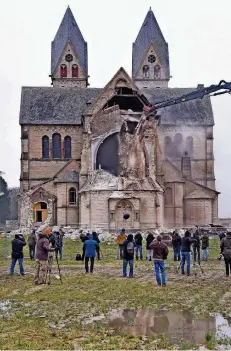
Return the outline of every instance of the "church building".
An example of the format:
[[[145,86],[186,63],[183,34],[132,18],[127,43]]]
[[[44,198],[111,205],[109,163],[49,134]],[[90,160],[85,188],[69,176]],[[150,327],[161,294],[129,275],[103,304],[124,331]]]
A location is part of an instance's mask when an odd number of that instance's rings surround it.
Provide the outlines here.
[[[214,120],[210,98],[206,97],[159,109],[156,114],[151,107],[157,102],[183,95],[198,88],[169,88],[170,70],[168,45],[163,35],[152,10],[149,10],[132,46],[132,72],[131,77],[121,66],[104,88],[90,88],[88,80],[88,47],[69,6],[51,45],[51,87],[22,87],[20,115],[21,137],[20,212],[20,226],[31,226],[37,223],[46,223],[50,225],[68,225],[81,228],[94,228],[99,227],[112,231],[125,227],[133,230],[142,229],[185,227],[214,223],[218,220],[218,193],[215,186],[213,145],[213,132]],[[127,221],[123,219],[124,211],[131,215]]]

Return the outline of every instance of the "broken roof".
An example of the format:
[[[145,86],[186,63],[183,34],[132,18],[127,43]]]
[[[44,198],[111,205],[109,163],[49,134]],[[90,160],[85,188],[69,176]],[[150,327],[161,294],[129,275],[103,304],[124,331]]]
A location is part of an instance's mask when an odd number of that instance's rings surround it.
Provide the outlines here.
[[[90,103],[93,104],[102,91],[100,88],[65,88],[43,87],[23,87],[22,90],[20,116],[20,124],[45,125],[80,125],[82,122],[82,117]],[[162,125],[178,125],[182,124],[193,125],[214,125],[214,121],[211,103],[209,96],[202,99],[198,99],[163,108],[159,110]],[[139,93],[144,94],[151,104],[185,94],[196,90],[196,88],[156,88],[152,89],[142,89]]]

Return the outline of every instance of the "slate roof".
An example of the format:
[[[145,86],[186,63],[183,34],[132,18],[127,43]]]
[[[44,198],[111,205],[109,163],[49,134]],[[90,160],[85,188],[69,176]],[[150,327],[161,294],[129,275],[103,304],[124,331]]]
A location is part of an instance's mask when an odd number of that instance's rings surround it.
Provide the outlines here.
[[[76,54],[80,60],[80,64],[86,76],[88,76],[88,52],[87,45],[72,13],[71,9],[68,7],[66,11],[55,38],[52,43],[51,58],[51,74],[53,74],[56,68],[65,47],[68,41],[70,41]]]
[[[20,117],[20,124],[31,124],[36,125],[40,124],[57,125],[78,125],[82,123],[82,115],[87,107],[87,102],[92,101],[99,95],[102,89],[92,88],[65,88],[43,87],[22,87]]]
[[[168,45],[165,40],[157,21],[152,10],[151,11],[151,7],[146,16],[141,28],[135,41],[133,44],[132,63],[132,73],[133,79],[138,72],[139,67],[151,43],[154,42],[155,48],[159,57],[163,67],[166,73],[167,77],[170,77],[169,58]]]
[[[91,102],[93,104],[102,91],[100,88],[65,88],[43,87],[23,87],[22,91],[20,117],[20,124],[77,125],[82,124],[82,116],[88,107],[87,103]],[[210,98],[205,96],[203,99],[198,99],[160,109],[161,121],[161,125],[175,125],[179,124],[196,125],[214,125],[214,121]],[[157,88],[153,89],[143,89],[138,92],[144,94],[151,104],[171,98],[178,97],[182,95],[196,90],[196,88]]]
[[[76,171],[72,170],[68,172],[61,176],[54,180],[56,181],[53,182],[58,183],[68,183],[66,182],[74,183],[78,183],[79,181],[79,175]]]
[[[182,124],[193,125],[214,125],[214,120],[211,102],[210,98],[206,96],[202,99],[197,99],[190,101],[181,103],[177,105],[174,105],[159,109],[158,111],[161,117],[161,125],[178,125]],[[152,105],[159,101],[163,101],[167,99],[175,98],[196,90],[196,88],[157,88],[153,89],[144,89],[140,90],[140,93],[143,93]]]

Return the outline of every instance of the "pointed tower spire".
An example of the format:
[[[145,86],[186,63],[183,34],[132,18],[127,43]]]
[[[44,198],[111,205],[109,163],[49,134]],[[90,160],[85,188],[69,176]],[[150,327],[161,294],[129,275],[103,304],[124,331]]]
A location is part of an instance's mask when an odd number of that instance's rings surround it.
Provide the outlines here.
[[[78,79],[85,80],[87,85],[88,73],[88,54],[87,45],[73,15],[73,14],[69,6],[68,6],[62,21],[54,39],[52,43],[51,56],[51,76],[53,82],[58,79],[68,78],[69,83],[71,78],[75,78],[76,83]],[[79,86],[77,83],[73,85]],[[65,86],[69,86],[69,84],[65,84]]]
[[[133,78],[137,83],[138,87],[145,87],[167,86],[170,78],[169,57],[168,46],[162,33],[151,7],[150,7],[141,28],[135,41],[133,44],[132,63],[132,74]]]

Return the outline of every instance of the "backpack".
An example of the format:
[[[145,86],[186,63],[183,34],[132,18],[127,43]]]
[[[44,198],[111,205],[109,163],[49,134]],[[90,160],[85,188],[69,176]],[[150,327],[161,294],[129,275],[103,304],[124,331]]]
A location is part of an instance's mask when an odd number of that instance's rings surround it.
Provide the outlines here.
[[[82,258],[81,254],[77,254],[76,257],[76,261],[81,261],[82,259]]]
[[[134,243],[132,242],[128,242],[127,246],[127,250],[128,254],[129,254],[133,255],[134,253]]]

